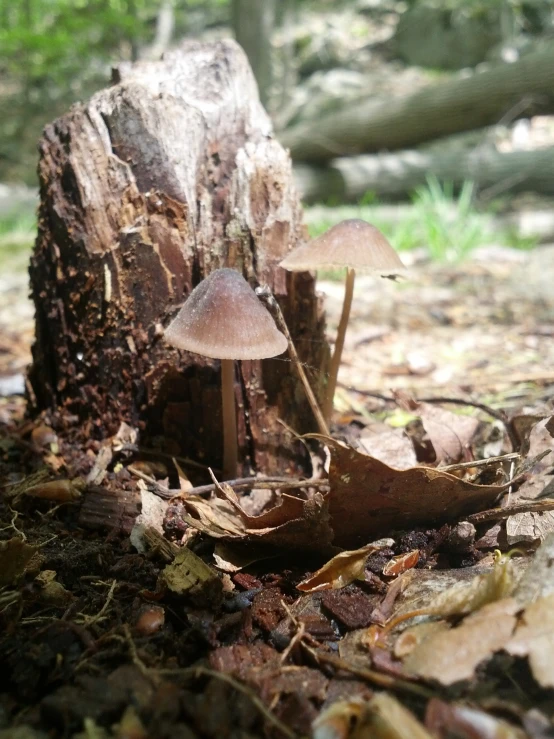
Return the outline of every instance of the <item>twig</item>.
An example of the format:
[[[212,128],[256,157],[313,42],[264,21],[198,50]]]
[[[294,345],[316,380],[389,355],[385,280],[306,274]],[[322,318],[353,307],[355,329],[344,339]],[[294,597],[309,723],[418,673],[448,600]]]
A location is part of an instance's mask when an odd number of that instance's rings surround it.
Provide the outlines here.
[[[165,486],[161,484],[152,477],[135,468],[133,465],[128,465],[127,469],[130,473],[134,475],[140,479],[148,483],[155,488],[156,493],[162,497],[167,498],[174,497],[174,494]]]
[[[157,681],[156,670],[151,670],[147,667],[139,656],[134,642],[131,635],[128,625],[124,623],[123,629],[125,640],[128,646],[133,664],[138,668],[143,675]]]
[[[482,467],[517,459],[521,457],[520,453],[514,452],[503,455],[490,457],[484,459],[437,467],[440,471],[447,472],[463,469],[470,469],[474,467]]]
[[[279,305],[267,285],[256,289],[256,294],[272,315],[280,331],[284,334],[287,339],[289,353],[302,382],[309,402],[317,422],[320,433],[328,437],[330,436],[330,432],[326,422],[299,358],[289,330]]]
[[[511,505],[503,508],[496,508],[472,514],[466,517],[466,520],[474,525],[498,521],[508,518],[513,515],[529,512],[544,512],[554,510],[554,499],[544,499],[539,501],[532,501],[528,503]]]
[[[203,676],[214,678],[230,685],[237,691],[249,698],[266,720],[270,723],[284,735],[290,739],[297,739],[297,735],[268,710],[264,703],[254,691],[231,676],[222,672],[218,672],[202,666],[178,669],[164,669],[154,670],[160,676],[186,677],[184,678]]]
[[[105,602],[100,611],[94,616],[88,616],[84,614],[80,614],[82,618],[82,624],[87,627],[89,627],[100,620],[106,612],[113,597],[114,592],[117,584],[117,580],[113,579],[112,583]]]
[[[316,487],[324,490],[328,488],[328,481],[320,479],[304,480],[276,477],[267,477],[263,478],[251,477],[225,481],[225,484],[236,490],[239,489],[253,487],[260,489],[267,489],[271,490],[284,489],[294,489],[308,487]],[[133,474],[152,485],[156,488],[156,493],[165,498],[173,498],[179,495],[179,491],[169,489],[159,483],[151,477],[143,473],[130,465],[127,469]],[[213,493],[217,490],[217,485],[213,483],[200,486],[194,487],[186,491],[186,495],[201,495]]]
[[[348,672],[371,683],[391,690],[395,690],[407,692],[427,698],[431,697],[435,694],[426,687],[412,683],[407,680],[401,680],[379,672],[365,668],[360,668],[350,664],[338,657],[318,651],[317,652],[303,643],[303,648],[309,652],[316,663],[326,663],[338,670]]]

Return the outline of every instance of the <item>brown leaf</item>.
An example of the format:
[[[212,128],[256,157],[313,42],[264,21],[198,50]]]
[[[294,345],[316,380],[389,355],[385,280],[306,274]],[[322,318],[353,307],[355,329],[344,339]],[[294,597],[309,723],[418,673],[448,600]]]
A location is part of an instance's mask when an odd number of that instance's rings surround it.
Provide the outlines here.
[[[526,739],[527,734],[520,729],[515,727],[503,720],[481,710],[462,704],[450,704],[436,698],[432,698],[427,705],[425,720],[425,724],[433,736],[443,738],[452,736],[476,739]]]
[[[408,656],[404,664],[409,671],[427,679],[434,679],[445,685],[450,685],[459,681],[471,679],[478,665],[506,645],[512,634],[516,624],[516,613],[520,608],[514,599],[504,599],[487,605],[466,618],[460,626],[449,630],[436,632],[421,641]]]
[[[343,588],[363,575],[365,562],[370,553],[377,551],[383,546],[376,544],[370,544],[356,550],[342,552],[334,557],[310,577],[299,583],[296,589],[309,593],[327,590]]]
[[[381,692],[374,695],[367,705],[367,714],[362,726],[362,731],[356,734],[357,739],[433,739],[418,719],[393,696],[389,693]]]
[[[217,498],[210,501],[189,497],[184,502],[187,513],[183,515],[184,520],[192,526],[212,537],[231,541],[235,540],[266,545],[277,548],[321,552],[329,548],[332,538],[332,531],[329,525],[327,503],[323,496],[317,492],[309,501],[285,494],[281,495],[281,504],[257,516],[249,516],[241,507],[238,498],[230,486],[224,484],[219,488],[225,499]]]
[[[423,425],[430,439],[436,454],[437,464],[449,464],[457,462],[463,459],[466,451],[479,425],[479,420],[473,417],[456,414],[433,404],[423,403],[418,403],[417,407],[414,412],[420,415]]]
[[[374,433],[367,433],[371,429],[366,429],[362,437],[358,441],[360,451],[369,455],[396,469],[405,469],[416,466],[417,462],[416,455],[412,441],[406,434],[403,429],[397,429],[387,428]]]
[[[516,631],[506,648],[509,653],[515,656],[528,656],[531,670],[536,680],[542,687],[549,688],[554,687],[554,595],[549,595],[538,600],[528,606]]]
[[[57,502],[71,502],[77,500],[81,497],[81,493],[77,486],[70,480],[64,479],[62,480],[54,480],[38,484],[27,488],[24,492],[25,495]]]
[[[460,582],[435,596],[425,608],[426,613],[443,617],[462,615],[471,613],[494,601],[505,599],[513,593],[516,583],[513,560],[508,556],[498,556],[493,567],[489,572],[475,576],[470,582]]]
[[[554,456],[552,452],[554,445],[554,440],[551,436],[553,417],[548,417],[541,420],[530,429],[526,446],[528,450],[526,460],[531,462],[536,459],[528,479],[524,481],[513,498],[511,502],[522,502],[535,499],[548,494],[546,490],[547,486],[553,482],[550,473],[554,464]],[[545,539],[547,534],[554,530],[554,513],[548,511],[540,513],[532,512],[519,513],[507,519],[506,524],[506,539],[510,546],[522,541],[531,542]]]
[[[417,549],[406,553],[397,555],[390,560],[383,568],[383,575],[387,577],[395,577],[416,566],[419,560],[419,551]]]
[[[331,453],[329,478],[330,488],[328,499],[331,523],[335,536],[333,543],[339,546],[349,547],[377,536],[382,536],[394,529],[412,528],[419,525],[434,525],[457,519],[468,514],[491,506],[506,486],[485,486],[469,483],[434,468],[418,467],[405,470],[396,470],[373,458],[346,447],[331,439],[325,439]]]

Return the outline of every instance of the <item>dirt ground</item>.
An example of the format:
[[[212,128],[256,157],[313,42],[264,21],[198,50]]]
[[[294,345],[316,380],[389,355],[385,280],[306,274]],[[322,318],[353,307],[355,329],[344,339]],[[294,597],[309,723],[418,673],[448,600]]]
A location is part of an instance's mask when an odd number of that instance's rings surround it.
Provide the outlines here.
[[[500,652],[473,678],[449,686],[437,681],[411,679],[392,652],[368,644],[370,630],[392,614],[392,578],[382,574],[386,562],[418,552],[416,590],[434,573],[466,572],[457,581],[491,570],[492,545],[461,547],[451,524],[396,532],[378,551],[364,552],[363,576],[342,588],[302,593],[297,587],[326,560],[316,556],[277,553],[241,569],[213,576],[213,539],[192,534],[182,517],[181,500],[171,500],[162,517],[165,539],[133,546],[129,538],[145,487],[155,491],[167,476],[170,460],[138,457],[116,445],[94,479],[102,445],[64,438],[46,425],[25,420],[21,389],[32,342],[32,313],[24,275],[3,275],[0,284],[0,429],[1,534],[0,551],[0,738],[84,737],[155,738],[307,736],[321,712],[343,699],[340,712],[328,717],[319,736],[347,737],[360,718],[362,699],[401,737],[448,736],[455,725],[458,736],[548,736],[554,697],[551,689],[538,684],[525,661]],[[529,255],[491,248],[481,250],[466,264],[447,267],[414,260],[409,279],[401,284],[359,276],[336,400],[337,433],[349,436],[380,422],[399,427],[407,423],[391,394],[402,390],[421,399],[443,397],[482,404],[507,416],[550,417],[554,411],[554,247],[542,247]],[[343,289],[339,282],[322,281],[331,335],[338,320]],[[176,584],[168,572],[182,542],[188,541],[196,559],[185,564],[187,585]],[[462,729],[457,711],[462,704],[491,721],[491,731]],[[470,405],[457,408],[493,426],[495,418]],[[355,736],[393,736],[383,728]],[[130,468],[159,483],[143,485]],[[84,492],[77,481],[89,477]],[[495,453],[509,452],[504,441]]]

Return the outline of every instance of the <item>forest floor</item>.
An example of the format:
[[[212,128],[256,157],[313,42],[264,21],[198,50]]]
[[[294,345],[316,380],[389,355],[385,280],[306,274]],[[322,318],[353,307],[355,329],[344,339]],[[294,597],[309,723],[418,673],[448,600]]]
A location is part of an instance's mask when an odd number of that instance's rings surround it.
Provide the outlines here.
[[[532,625],[537,621],[550,624],[554,583],[548,565],[554,557],[553,521],[540,512],[540,537],[500,530],[506,517],[495,508],[501,490],[507,493],[501,505],[547,505],[552,463],[540,461],[553,445],[550,417],[554,415],[554,248],[541,247],[528,254],[504,249],[479,249],[462,265],[448,266],[414,260],[409,279],[401,283],[359,276],[336,400],[335,433],[362,451],[341,474],[344,495],[353,494],[347,480],[388,474],[387,484],[417,499],[406,504],[417,526],[387,527],[362,543],[391,534],[374,547],[340,544],[356,551],[310,578],[330,555],[279,552],[239,569],[234,554],[218,549],[219,573],[213,569],[213,539],[193,534],[181,518],[183,499],[168,502],[152,494],[162,491],[168,465],[133,459],[113,443],[105,460],[100,444],[77,448],[41,422],[26,421],[20,389],[30,356],[33,312],[27,298],[27,277],[21,270],[0,279],[0,435],[0,483],[4,493],[0,508],[0,663],[0,737],[164,738],[290,736],[390,736],[388,726],[400,737],[461,736],[547,737],[552,726],[554,674],[544,662],[554,663],[552,642]],[[424,486],[414,468],[447,488],[443,509],[459,494],[486,496],[434,525],[425,524]],[[156,500],[162,500],[165,538],[149,542],[135,531],[133,547],[129,535],[141,504],[146,523],[156,521]],[[390,618],[416,609],[440,619],[409,626],[393,643],[381,628]],[[343,288],[339,281],[322,281],[331,336],[338,320]],[[470,433],[449,416],[432,417],[416,400],[443,398],[435,406],[456,411],[454,419],[477,419]],[[477,462],[467,470],[463,463],[499,455],[503,458],[487,477]],[[332,475],[305,493],[313,501],[339,481]],[[435,595],[454,584],[460,591],[444,604]],[[506,552],[515,543],[521,551],[512,558],[492,554],[497,547]],[[178,544],[188,541],[192,559],[182,560]],[[459,441],[459,459],[454,460],[449,432]],[[341,450],[331,445],[331,458],[340,467]],[[255,489],[249,496],[254,507],[264,497]],[[382,442],[391,430],[397,435],[393,446]],[[375,467],[373,456],[398,469]],[[448,475],[436,467],[458,462]],[[514,452],[522,452],[514,474]]]

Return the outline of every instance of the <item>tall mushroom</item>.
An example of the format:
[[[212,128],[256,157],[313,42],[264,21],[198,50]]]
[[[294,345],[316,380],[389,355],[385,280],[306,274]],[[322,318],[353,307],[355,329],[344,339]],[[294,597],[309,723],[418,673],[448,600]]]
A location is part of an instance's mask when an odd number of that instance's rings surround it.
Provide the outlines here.
[[[271,316],[240,273],[234,269],[224,268],[216,270],[194,288],[180,311],[165,331],[165,340],[176,348],[221,360],[221,376],[224,444],[223,466],[226,479],[236,476],[238,454],[236,413],[234,391],[234,360],[260,359],[277,356],[287,350],[287,339],[277,328]]]
[[[352,302],[356,270],[368,271],[384,276],[390,276],[403,272],[405,268],[399,257],[383,234],[374,226],[360,219],[348,219],[337,224],[312,241],[295,249],[280,263],[281,267],[294,272],[316,270],[325,267],[346,267],[345,296],[333,354],[330,365],[327,389],[323,411],[324,418],[329,422],[332,412],[334,395],[348,321]]]

